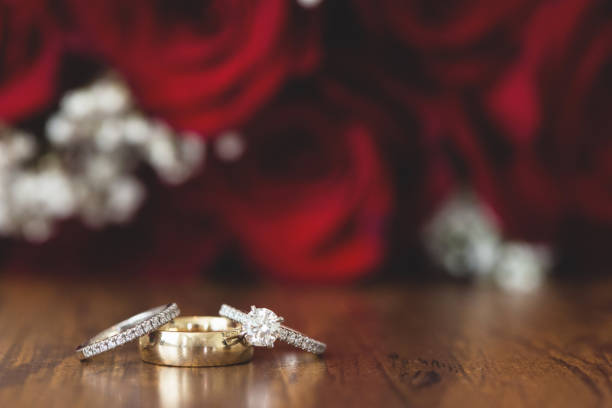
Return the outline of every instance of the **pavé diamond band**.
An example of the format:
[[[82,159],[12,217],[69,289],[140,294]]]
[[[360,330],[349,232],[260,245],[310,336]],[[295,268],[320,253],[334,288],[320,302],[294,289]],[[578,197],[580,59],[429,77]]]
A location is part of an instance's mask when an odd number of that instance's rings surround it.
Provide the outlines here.
[[[281,325],[283,318],[278,316],[270,310],[265,308],[257,308],[251,305],[251,311],[246,313],[225,304],[219,309],[219,315],[223,316],[241,323],[243,328],[242,332],[249,344],[256,346],[269,347],[273,347],[275,340],[279,339],[289,344],[309,352],[316,354],[322,354],[326,349],[326,344],[313,339],[297,331]]]
[[[172,320],[181,313],[178,307],[174,302],[170,304],[159,306],[146,311],[131,317],[101,332],[85,343],[76,348],[77,357],[81,360],[85,360],[94,356],[121,346],[155,330]]]

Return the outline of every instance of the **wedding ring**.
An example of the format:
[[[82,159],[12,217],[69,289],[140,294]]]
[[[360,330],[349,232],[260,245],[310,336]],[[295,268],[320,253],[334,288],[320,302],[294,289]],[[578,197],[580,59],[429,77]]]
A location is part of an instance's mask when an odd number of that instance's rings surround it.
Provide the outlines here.
[[[113,349],[138,338],[157,329],[167,323],[171,321],[181,313],[178,307],[174,302],[170,304],[159,306],[146,311],[131,317],[101,332],[92,338],[87,342],[77,347],[76,352],[79,359],[84,360]]]
[[[251,310],[248,314],[225,304],[220,307],[219,314],[242,324],[243,328],[241,333],[250,344],[256,346],[269,347],[273,347],[276,339],[279,339],[289,344],[309,352],[316,354],[322,354],[326,349],[326,344],[313,339],[295,330],[281,325],[284,319],[268,309],[251,306]]]
[[[253,353],[253,347],[244,342],[241,332],[242,328],[240,324],[224,317],[190,316],[192,317],[181,317],[139,339],[139,347],[141,358],[146,362],[163,365],[176,366],[219,366],[243,363],[251,360]]]

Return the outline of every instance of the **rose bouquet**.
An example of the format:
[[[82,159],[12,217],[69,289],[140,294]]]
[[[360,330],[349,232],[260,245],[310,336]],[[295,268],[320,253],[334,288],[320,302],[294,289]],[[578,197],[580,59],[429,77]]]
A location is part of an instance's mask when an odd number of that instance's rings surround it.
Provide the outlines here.
[[[610,93],[612,82],[612,7],[600,0],[477,1],[369,0],[310,1],[282,0],[228,1],[0,0],[0,134],[0,230],[5,268],[18,270],[83,271],[126,272],[164,277],[191,277],[231,262],[246,270],[278,279],[311,282],[347,282],[385,270],[403,271],[426,248],[432,261],[456,275],[484,275],[493,270],[514,282],[522,276],[508,259],[527,259],[543,245],[554,254],[552,263],[536,257],[538,268],[580,264],[606,268],[606,246],[612,237],[612,123]]]

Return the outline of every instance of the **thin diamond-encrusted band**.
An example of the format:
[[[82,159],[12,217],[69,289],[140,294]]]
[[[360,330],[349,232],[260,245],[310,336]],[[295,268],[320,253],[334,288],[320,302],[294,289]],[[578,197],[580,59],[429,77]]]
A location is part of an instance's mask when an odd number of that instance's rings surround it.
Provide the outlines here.
[[[107,351],[111,350],[136,339],[157,329],[172,320],[181,313],[178,307],[174,302],[166,305],[162,305],[131,317],[103,331],[91,339],[86,343],[77,347],[76,352],[79,359],[84,360]]]
[[[303,350],[316,354],[322,354],[326,349],[326,344],[311,338],[293,329],[280,325],[274,333],[275,337]],[[219,311],[219,315],[229,318],[238,322],[245,326],[253,319],[248,314],[230,306],[223,304]]]

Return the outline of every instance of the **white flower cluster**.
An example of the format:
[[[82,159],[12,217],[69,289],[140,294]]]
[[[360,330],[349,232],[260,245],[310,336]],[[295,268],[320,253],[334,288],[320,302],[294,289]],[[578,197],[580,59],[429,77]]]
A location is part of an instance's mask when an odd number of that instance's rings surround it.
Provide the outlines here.
[[[471,278],[481,281],[491,282],[509,291],[528,292],[538,288],[543,282],[551,267],[551,250],[546,246],[514,241],[505,240],[496,218],[492,212],[471,193],[463,191],[451,197],[434,216],[424,230],[424,242],[431,256],[437,262],[452,276]]]
[[[50,117],[46,125],[46,137],[49,147],[43,152],[38,151],[36,140],[32,135],[4,126],[0,127],[0,235],[20,235],[31,241],[43,241],[50,238],[55,221],[77,216],[90,226],[98,227],[111,223],[121,223],[129,220],[140,206],[145,196],[145,186],[133,175],[137,166],[144,163],[150,166],[163,181],[174,184],[184,182],[201,167],[205,156],[205,144],[193,134],[178,134],[161,122],[145,118],[135,107],[127,87],[114,77],[105,77],[86,87],[69,92],[62,98],[59,111]]]
[[[297,3],[301,6],[308,9],[309,8],[313,8],[319,6],[322,1],[323,0],[297,0]]]

